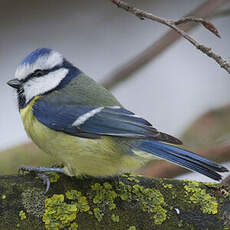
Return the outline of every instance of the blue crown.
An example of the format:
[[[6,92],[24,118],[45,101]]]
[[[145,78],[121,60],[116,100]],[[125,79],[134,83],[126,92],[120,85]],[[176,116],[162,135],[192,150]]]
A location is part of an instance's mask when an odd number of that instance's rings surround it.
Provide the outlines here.
[[[51,53],[52,49],[46,48],[39,48],[35,50],[27,56],[26,57],[21,63],[22,64],[31,64],[35,63],[38,58],[43,56],[47,56]]]

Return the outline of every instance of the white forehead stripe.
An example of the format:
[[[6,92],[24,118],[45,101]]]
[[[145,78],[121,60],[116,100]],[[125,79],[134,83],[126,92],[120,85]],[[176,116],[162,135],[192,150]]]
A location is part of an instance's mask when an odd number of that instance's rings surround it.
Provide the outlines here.
[[[97,108],[92,110],[82,115],[76,120],[74,122],[72,125],[72,126],[76,126],[76,127],[84,123],[90,118],[94,116],[96,114],[100,112],[105,108],[103,107],[99,107]]]
[[[35,96],[40,95],[49,91],[57,87],[61,81],[65,78],[69,70],[64,68],[61,68],[46,75],[42,77],[34,78],[32,78],[24,84],[24,94],[26,99],[26,103],[27,103]]]
[[[55,51],[52,51],[48,54],[40,57],[32,64],[27,63],[19,65],[16,70],[15,74],[15,78],[19,79],[20,80],[25,78],[30,74],[34,72],[35,70],[40,69],[44,70],[45,69],[50,69],[56,66],[56,65],[60,65],[63,61],[63,56],[59,53]]]

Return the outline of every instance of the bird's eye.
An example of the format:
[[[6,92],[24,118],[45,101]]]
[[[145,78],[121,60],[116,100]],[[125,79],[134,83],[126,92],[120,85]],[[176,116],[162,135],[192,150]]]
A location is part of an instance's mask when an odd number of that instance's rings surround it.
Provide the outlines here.
[[[32,75],[35,77],[39,77],[43,75],[44,75],[44,71],[40,69],[38,69],[34,71]]]

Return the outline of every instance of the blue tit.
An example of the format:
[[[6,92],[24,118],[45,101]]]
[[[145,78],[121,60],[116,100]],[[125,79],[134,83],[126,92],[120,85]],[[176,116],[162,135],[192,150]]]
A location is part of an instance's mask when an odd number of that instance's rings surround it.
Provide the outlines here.
[[[18,65],[15,75],[15,79],[9,81],[8,84],[17,90],[18,106],[26,132],[33,142],[45,152],[63,164],[64,168],[52,168],[23,166],[24,170],[43,172],[49,171],[60,172],[70,176],[79,176],[86,175],[96,177],[104,177],[118,175],[122,173],[135,171],[154,159],[163,159],[172,162],[190,170],[198,172],[207,176],[215,180],[221,180],[221,175],[217,172],[224,172],[228,171],[225,167],[191,152],[178,147],[182,142],[176,138],[167,134],[160,132],[152,126],[149,122],[123,107],[111,93],[102,86],[87,76],[79,69],[72,64],[59,53],[53,50],[45,48],[41,48],[35,50],[30,54]]]

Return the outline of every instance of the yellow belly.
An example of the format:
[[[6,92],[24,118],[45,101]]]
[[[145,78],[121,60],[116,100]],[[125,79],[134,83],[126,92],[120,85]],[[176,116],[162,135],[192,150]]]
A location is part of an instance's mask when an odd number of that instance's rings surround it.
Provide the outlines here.
[[[32,106],[36,98],[34,98],[27,107],[20,110],[20,111],[25,129],[29,137],[45,152],[52,155],[56,159],[64,164],[65,174],[72,176],[86,175],[95,176],[110,176],[139,169],[145,162],[151,160],[131,153],[126,153],[119,147],[119,143],[110,137],[103,137],[99,139],[95,139],[83,138],[69,135],[62,132],[59,132],[52,130],[41,123],[32,115]]]

